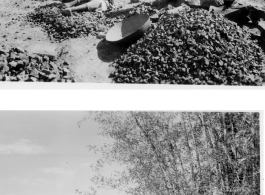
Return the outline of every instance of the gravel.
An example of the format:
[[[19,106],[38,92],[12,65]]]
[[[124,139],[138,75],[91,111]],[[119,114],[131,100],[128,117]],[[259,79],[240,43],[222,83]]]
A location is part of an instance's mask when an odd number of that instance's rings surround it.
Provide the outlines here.
[[[146,3],[138,6],[130,11],[119,12],[120,9],[118,8],[103,13],[97,12],[73,12],[72,16],[63,16],[60,10],[64,8],[63,4],[54,3],[43,6],[38,7],[32,12],[27,15],[27,20],[35,25],[40,26],[47,32],[50,38],[56,42],[61,42],[67,39],[74,38],[91,35],[96,36],[101,33],[106,33],[110,27],[128,17],[137,14],[144,13],[153,14],[159,12],[151,8],[151,4]]]
[[[160,19],[158,23],[151,26],[147,32],[145,37],[141,38],[136,44],[131,45],[123,55],[111,64],[116,69],[112,74],[113,81],[117,83],[144,83],[167,84],[226,85],[262,85],[262,78],[264,75],[263,69],[264,65],[264,54],[261,48],[258,46],[257,41],[251,40],[250,35],[247,30],[239,27],[221,16],[202,9],[192,9],[189,12],[180,16],[168,15],[164,14]]]

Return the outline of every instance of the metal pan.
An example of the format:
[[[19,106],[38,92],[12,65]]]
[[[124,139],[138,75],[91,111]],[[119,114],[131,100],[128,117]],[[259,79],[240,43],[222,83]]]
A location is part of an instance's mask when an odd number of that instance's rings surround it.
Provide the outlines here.
[[[134,42],[143,36],[147,29],[150,27],[151,23],[150,18],[148,15],[144,14],[139,14],[141,15],[136,15],[129,18],[125,19],[121,22],[114,25],[108,32],[106,36],[107,41],[119,44],[129,44]]]

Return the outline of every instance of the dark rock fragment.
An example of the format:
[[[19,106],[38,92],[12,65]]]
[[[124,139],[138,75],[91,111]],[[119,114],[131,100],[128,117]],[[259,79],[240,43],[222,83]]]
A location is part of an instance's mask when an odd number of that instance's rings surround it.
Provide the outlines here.
[[[20,47],[16,47],[15,50],[16,52],[20,53],[24,53],[26,51],[24,49]]]
[[[158,22],[159,19],[159,15],[157,14],[152,14],[154,15],[150,16],[151,21],[154,22]]]
[[[37,78],[39,78],[39,71],[35,69],[34,69],[30,72],[30,76]]]

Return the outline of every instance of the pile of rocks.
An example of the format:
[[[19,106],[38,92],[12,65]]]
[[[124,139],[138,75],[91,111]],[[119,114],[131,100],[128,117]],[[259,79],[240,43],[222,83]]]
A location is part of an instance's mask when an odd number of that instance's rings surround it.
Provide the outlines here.
[[[119,9],[114,9],[110,11],[106,11],[105,13],[95,12],[83,12],[73,13],[72,16],[62,16],[61,10],[64,5],[62,4],[54,4],[50,4],[36,8],[34,12],[29,13],[27,16],[27,20],[37,25],[42,27],[48,34],[51,39],[57,42],[61,42],[62,41],[70,38],[74,38],[91,35],[95,36],[102,32],[106,33],[110,27],[126,18],[136,14],[148,13],[149,15],[153,15],[159,11],[153,7],[157,5],[151,6],[151,4],[147,3],[139,5],[123,11]]]
[[[262,81],[264,64],[264,54],[261,48],[257,44],[257,42],[250,39],[250,35],[246,30],[239,27],[236,24],[229,21],[222,16],[202,9],[193,9],[182,16],[167,15],[163,15],[160,19],[157,25],[153,25],[148,31],[145,37],[141,39],[135,44],[129,47],[126,53],[124,54],[111,65],[116,68],[112,75],[114,82],[121,83],[159,83],[182,84],[211,85],[261,85]]]
[[[14,47],[9,49],[3,45],[0,49],[0,81],[8,81],[31,82],[74,82],[73,76],[69,68],[69,64],[66,62],[59,63],[55,61],[55,60],[52,56],[32,54],[28,54],[28,52],[23,49],[19,47]]]

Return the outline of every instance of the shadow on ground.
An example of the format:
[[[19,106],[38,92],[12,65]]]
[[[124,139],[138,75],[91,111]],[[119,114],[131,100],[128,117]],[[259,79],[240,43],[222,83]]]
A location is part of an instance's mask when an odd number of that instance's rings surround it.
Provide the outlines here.
[[[235,22],[239,26],[243,28],[246,27],[248,28],[250,33],[251,33],[251,39],[256,40],[257,40],[259,45],[263,50],[265,54],[265,42],[264,37],[263,39],[265,33],[263,29],[258,25],[258,22],[265,19],[265,12],[257,9],[251,6],[246,6],[248,7],[244,7],[237,9],[227,9],[225,12],[225,17],[231,21]]]
[[[103,39],[103,40],[100,41],[97,46],[97,51],[99,59],[103,61],[104,62],[111,62],[120,57],[126,50],[129,46],[114,44],[107,41]]]

